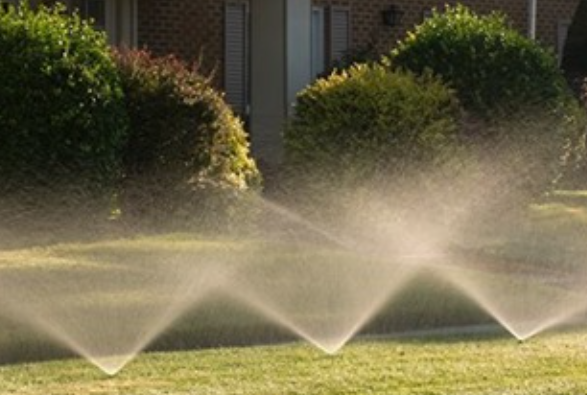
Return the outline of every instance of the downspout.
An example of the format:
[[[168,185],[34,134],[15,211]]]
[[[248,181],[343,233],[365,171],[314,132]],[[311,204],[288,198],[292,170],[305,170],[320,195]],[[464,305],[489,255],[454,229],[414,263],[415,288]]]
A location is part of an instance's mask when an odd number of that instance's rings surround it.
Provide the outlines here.
[[[528,0],[528,37],[533,40],[537,39],[536,38],[536,32],[537,10],[537,0]]]

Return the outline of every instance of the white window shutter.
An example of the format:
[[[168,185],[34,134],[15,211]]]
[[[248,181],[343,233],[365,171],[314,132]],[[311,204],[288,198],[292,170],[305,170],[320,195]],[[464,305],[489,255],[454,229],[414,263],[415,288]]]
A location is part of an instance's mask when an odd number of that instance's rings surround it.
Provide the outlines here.
[[[330,59],[331,63],[342,60],[347,54],[350,48],[350,9],[347,7],[338,7],[334,6],[330,8]]]
[[[240,2],[228,1],[225,7],[225,40],[224,84],[227,102],[231,105],[234,111],[242,115],[246,114],[248,105],[248,76],[249,72],[248,57],[249,48],[248,37],[249,33],[248,14],[248,4],[245,2]]]

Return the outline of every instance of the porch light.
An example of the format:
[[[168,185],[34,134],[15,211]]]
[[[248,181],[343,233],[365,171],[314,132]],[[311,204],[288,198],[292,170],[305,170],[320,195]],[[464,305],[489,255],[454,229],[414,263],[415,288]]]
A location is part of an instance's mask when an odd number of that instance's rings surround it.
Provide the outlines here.
[[[383,25],[390,27],[394,27],[399,26],[401,22],[404,14],[405,13],[395,5],[390,5],[388,9],[382,11]]]

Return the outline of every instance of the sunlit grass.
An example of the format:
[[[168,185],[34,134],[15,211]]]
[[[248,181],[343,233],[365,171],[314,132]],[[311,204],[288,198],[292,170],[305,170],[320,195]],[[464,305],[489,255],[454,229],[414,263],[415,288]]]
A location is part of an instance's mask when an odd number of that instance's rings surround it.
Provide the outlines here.
[[[78,361],[57,362],[50,364],[6,366],[0,369],[0,394],[188,394],[369,394],[584,394],[587,387],[587,375],[582,379],[581,372],[587,372],[587,356],[580,347],[587,337],[581,333],[543,337],[520,346],[509,337],[502,339],[472,339],[372,342],[355,343],[335,357],[327,357],[305,346],[255,347],[248,349],[222,349],[179,354],[151,354],[142,357],[115,379],[107,380],[90,366]],[[344,258],[331,250],[291,248],[285,243],[264,253],[264,241],[250,239],[214,238],[188,234],[168,234],[84,243],[70,243],[0,251],[0,275],[16,270],[25,272],[85,270],[98,272],[114,265],[124,269],[124,262],[160,262],[171,257],[214,255],[236,256],[257,252],[260,265],[293,264],[298,260],[339,260]],[[527,263],[558,268],[558,273],[572,275],[577,265],[584,265],[587,254],[587,206],[582,200],[587,193],[570,193],[572,202],[556,196],[531,206],[525,224],[500,235],[499,242],[480,252],[504,260],[504,265]],[[291,339],[291,334],[253,312],[222,300],[208,305],[181,320],[158,339],[151,349],[170,350],[241,344],[254,344]],[[414,283],[367,326],[365,333],[389,333],[415,328],[433,328],[445,325],[487,324],[494,321],[469,299],[446,284],[424,279]],[[0,362],[10,362],[51,358],[64,355],[64,351],[56,348],[36,333],[20,333],[21,328],[0,322]],[[140,303],[151,298],[143,292],[129,293],[106,301],[118,305]],[[83,295],[90,299],[101,293]]]
[[[75,360],[41,364],[21,365],[0,368],[0,393],[24,395],[67,395],[90,394],[96,395],[147,394],[153,395],[208,394],[276,395],[283,394],[396,394],[457,395],[494,394],[525,395],[584,394],[587,387],[587,353],[584,346],[587,340],[585,332],[547,335],[522,344],[508,338],[472,338],[468,337],[407,340],[363,341],[354,343],[335,356],[328,356],[306,345],[297,344],[267,347],[233,348],[184,353],[149,354],[141,356],[117,377],[108,378],[84,362]]]

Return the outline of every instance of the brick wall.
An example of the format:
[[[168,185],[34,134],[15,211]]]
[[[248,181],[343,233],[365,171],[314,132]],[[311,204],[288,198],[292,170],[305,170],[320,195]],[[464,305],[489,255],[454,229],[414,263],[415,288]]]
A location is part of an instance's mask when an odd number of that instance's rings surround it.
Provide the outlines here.
[[[430,0],[314,0],[314,4],[320,6],[345,6],[350,7],[351,11],[352,46],[356,48],[364,47],[370,44],[374,45],[380,50],[386,50],[390,48],[412,28],[423,20],[423,12],[433,7],[442,8],[444,3],[453,4],[458,2],[453,0],[442,1]],[[557,26],[559,20],[571,20],[573,15],[580,0],[538,0],[537,37],[544,44],[555,47],[557,39]],[[487,13],[493,10],[501,11],[508,15],[511,25],[525,34],[528,26],[527,7],[527,0],[458,0],[479,13]],[[383,25],[381,13],[392,4],[396,5],[404,14],[400,27],[387,27]]]
[[[215,71],[215,79],[218,86],[222,86],[223,68],[224,0],[139,0],[138,23],[139,47],[147,47],[157,55],[173,53],[184,59],[193,60],[201,58],[204,72]],[[456,4],[455,0],[313,0],[314,4],[320,6],[343,6],[351,8],[351,47],[356,48],[364,48],[369,45],[373,45],[381,52],[389,49],[412,28],[423,20],[424,11],[433,7],[442,8],[445,3]],[[557,40],[557,27],[559,21],[572,19],[580,0],[538,0],[537,37],[544,44],[555,47]],[[527,0],[459,0],[479,13],[487,13],[493,10],[501,11],[508,15],[511,25],[525,34],[527,30]],[[401,25],[397,27],[383,26],[381,12],[388,8],[390,4],[396,5],[404,14]]]
[[[201,58],[204,73],[215,72],[215,79],[218,86],[222,85],[223,74],[224,0],[138,0],[138,47],[146,47],[157,55],[173,53],[182,58],[191,61]],[[343,6],[351,8],[351,47],[356,48],[364,48],[369,45],[373,45],[380,51],[387,51],[409,30],[422,21],[424,11],[435,7],[442,8],[444,3],[455,4],[454,0],[314,0],[314,4],[320,6]],[[538,0],[537,37],[541,42],[552,47],[556,47],[558,22],[572,19],[580,0]],[[459,0],[481,14],[494,10],[502,11],[507,14],[512,26],[525,33],[527,29],[527,0]],[[387,27],[383,25],[381,12],[388,8],[392,3],[405,13],[400,27]],[[73,6],[78,5],[80,0],[70,0]]]
[[[147,49],[157,56],[173,54],[184,60],[191,61],[202,60],[203,72],[208,73],[215,71],[215,77],[219,82],[222,72],[224,16],[224,0],[138,0],[138,24],[137,28],[138,36],[138,47]],[[71,9],[82,9],[83,0],[61,0],[69,3]],[[36,0],[47,2],[55,2],[58,0]]]
[[[224,13],[224,0],[138,0],[138,43],[140,48],[145,47],[157,55],[174,54],[185,60],[191,61],[199,59],[202,61],[202,70],[206,73],[214,72],[216,82],[220,87],[222,79]]]

